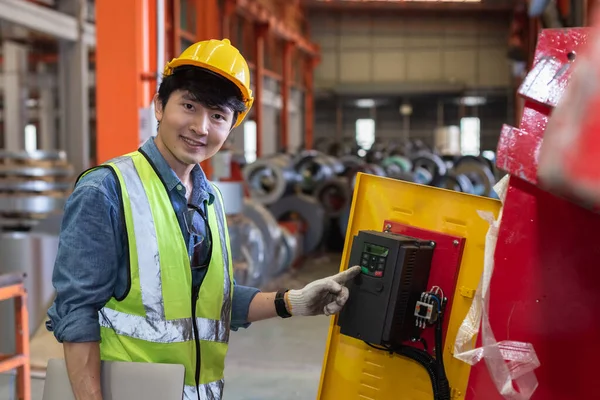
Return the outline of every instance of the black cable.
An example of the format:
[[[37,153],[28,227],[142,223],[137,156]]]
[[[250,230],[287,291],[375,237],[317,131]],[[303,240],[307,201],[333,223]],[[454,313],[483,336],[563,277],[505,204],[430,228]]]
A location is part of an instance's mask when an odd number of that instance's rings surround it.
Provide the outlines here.
[[[437,385],[438,383],[439,400],[451,400],[451,392],[448,379],[445,372],[445,368],[443,360],[443,333],[442,331],[445,307],[447,299],[438,299],[440,300],[439,304],[438,315],[435,328],[435,355],[438,372],[438,378]]]
[[[401,346],[394,351],[400,355],[406,357],[415,361],[421,365],[427,372],[430,378],[432,386],[434,400],[440,399],[440,395],[438,387],[438,377],[437,373],[436,362],[430,354],[422,350],[413,347],[407,346]]]
[[[372,348],[379,350],[397,354],[410,359],[421,365],[427,372],[430,378],[432,386],[434,400],[451,400],[451,392],[448,380],[445,371],[445,367],[443,361],[443,322],[445,306],[447,299],[440,299],[436,294],[428,293],[436,298],[438,306],[438,316],[435,325],[435,332],[434,336],[435,348],[435,357],[428,352],[427,342],[421,337],[417,339],[423,344],[424,350],[415,347],[402,345],[397,347],[383,346],[379,346],[366,342],[365,343]]]

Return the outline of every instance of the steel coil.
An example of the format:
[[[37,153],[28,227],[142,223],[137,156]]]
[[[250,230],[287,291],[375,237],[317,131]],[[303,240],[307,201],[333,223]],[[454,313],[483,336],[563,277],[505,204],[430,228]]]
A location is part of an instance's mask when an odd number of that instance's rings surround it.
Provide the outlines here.
[[[471,194],[473,194],[474,189],[472,183],[466,176],[462,175],[457,175],[452,173],[447,175],[439,177],[434,183],[433,181],[433,186],[450,190]]]
[[[300,258],[302,254],[301,249],[301,238],[293,234],[287,229],[285,227],[281,227],[282,236],[280,256],[278,262],[278,274],[284,273]]]
[[[300,187],[305,193],[312,194],[317,186],[322,182],[333,178],[342,173],[344,169],[344,165],[337,159],[325,154],[312,150],[301,152],[295,160],[294,167],[300,178]]]
[[[266,269],[268,266],[265,255],[265,243],[264,238],[260,230],[254,222],[242,215],[230,215],[227,219],[230,242],[232,260],[234,267],[234,275],[236,282],[242,285],[257,287],[261,285],[267,277],[267,273]]]
[[[275,156],[260,159],[252,163],[245,166],[242,171],[244,179],[248,186],[251,197],[255,200],[262,204],[272,204],[284,196],[293,192],[295,186],[299,180],[298,173],[294,170],[290,156],[284,154],[280,154]]]
[[[251,199],[244,199],[242,214],[253,222],[259,230],[263,236],[265,259],[265,263],[268,264],[266,274],[272,276],[276,274],[276,260],[280,257],[279,253],[281,250],[282,233],[279,225],[273,215],[261,204]]]
[[[483,196],[492,196],[493,190],[496,180],[494,175],[488,166],[487,162],[476,157],[472,156],[462,156],[454,165],[453,170],[456,175],[464,175],[471,181],[473,189],[472,194]]]
[[[337,217],[343,209],[347,207],[350,204],[352,195],[348,180],[345,178],[336,177],[319,183],[315,189],[314,196],[323,206],[328,217]]]
[[[41,220],[50,214],[61,210],[72,187],[73,169],[67,162],[65,153],[61,151],[47,152],[49,151],[19,152],[0,150],[0,225],[3,230],[28,230]]]
[[[304,226],[302,250],[304,254],[310,253],[317,249],[322,240],[325,226],[325,211],[322,205],[313,197],[301,194],[284,197],[273,204],[269,205],[269,209],[277,221],[294,219],[301,220]]]

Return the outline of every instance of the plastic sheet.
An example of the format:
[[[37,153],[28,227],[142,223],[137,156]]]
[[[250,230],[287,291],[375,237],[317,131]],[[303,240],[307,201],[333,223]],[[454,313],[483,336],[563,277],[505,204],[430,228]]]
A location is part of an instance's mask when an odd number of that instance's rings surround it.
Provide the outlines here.
[[[497,342],[491,327],[488,316],[490,296],[489,289],[494,267],[494,255],[502,214],[502,210],[496,221],[491,213],[479,212],[479,215],[491,224],[486,237],[483,274],[475,294],[475,298],[467,315],[459,329],[454,346],[454,357],[472,365],[484,360],[488,369],[490,376],[498,391],[504,398],[512,400],[529,400],[539,385],[534,371],[540,364],[533,346],[529,343],[508,340]],[[507,174],[494,188],[501,201],[504,202],[509,179]],[[481,347],[475,348],[475,336],[479,331],[481,326]]]
[[[232,258],[234,269],[234,276],[236,283],[246,286],[259,287],[266,279],[266,269],[268,265],[265,258],[265,243],[261,231],[253,221],[243,215],[229,215],[227,220],[230,239]]]

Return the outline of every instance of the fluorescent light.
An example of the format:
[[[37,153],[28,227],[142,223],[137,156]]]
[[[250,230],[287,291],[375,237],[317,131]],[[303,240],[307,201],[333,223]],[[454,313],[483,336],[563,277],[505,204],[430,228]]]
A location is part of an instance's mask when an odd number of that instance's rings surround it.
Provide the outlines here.
[[[484,97],[478,96],[465,96],[460,99],[460,103],[466,106],[477,106],[486,104],[486,100]]]
[[[355,103],[357,107],[362,108],[371,108],[375,106],[375,100],[371,99],[357,99]]]

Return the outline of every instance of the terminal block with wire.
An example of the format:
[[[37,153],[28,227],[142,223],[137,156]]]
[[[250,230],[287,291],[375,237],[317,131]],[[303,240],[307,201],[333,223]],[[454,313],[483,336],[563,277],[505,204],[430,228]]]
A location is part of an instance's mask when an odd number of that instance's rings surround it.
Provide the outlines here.
[[[420,299],[416,304],[414,314],[415,318],[415,324],[419,329],[424,329],[428,326],[436,323],[440,315],[445,298],[442,289],[437,286],[433,286],[430,291],[421,293]]]

